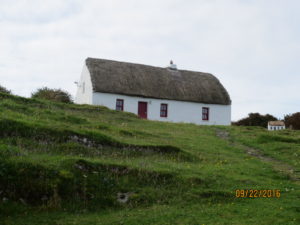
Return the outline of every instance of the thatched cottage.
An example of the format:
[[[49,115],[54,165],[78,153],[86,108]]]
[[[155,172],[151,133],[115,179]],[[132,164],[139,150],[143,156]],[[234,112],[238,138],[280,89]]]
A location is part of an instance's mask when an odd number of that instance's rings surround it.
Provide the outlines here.
[[[285,129],[285,123],[282,121],[269,121],[268,124],[268,130],[280,130]]]
[[[134,113],[143,118],[154,120],[176,122],[183,122],[208,125],[230,125],[231,121],[231,100],[226,90],[216,77],[211,74],[184,70],[178,70],[175,65],[171,62],[170,66],[164,68],[138,64],[108,60],[91,58],[86,58],[80,80],[77,84],[78,88],[76,96],[75,102],[79,104],[89,104],[106,106],[111,109],[130,112]]]

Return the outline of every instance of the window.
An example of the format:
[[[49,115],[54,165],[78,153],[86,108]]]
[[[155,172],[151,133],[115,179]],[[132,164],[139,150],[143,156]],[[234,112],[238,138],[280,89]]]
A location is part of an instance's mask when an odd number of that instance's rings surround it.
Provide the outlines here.
[[[208,122],[209,118],[209,108],[207,107],[203,107],[202,110],[202,120],[207,120]]]
[[[122,99],[117,99],[116,102],[116,110],[121,111],[123,111],[124,107],[124,100]]]
[[[166,104],[161,104],[160,111],[160,117],[167,117],[168,115],[168,105]]]

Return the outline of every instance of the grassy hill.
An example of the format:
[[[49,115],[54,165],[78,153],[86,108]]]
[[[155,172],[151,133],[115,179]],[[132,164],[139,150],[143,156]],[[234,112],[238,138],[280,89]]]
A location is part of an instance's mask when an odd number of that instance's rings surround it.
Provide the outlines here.
[[[139,119],[133,114],[115,111],[102,107],[59,103],[23,98],[0,93],[0,224],[26,225],[55,224],[78,224],[82,225],[101,224],[237,224],[300,224],[300,195],[299,191],[300,151],[300,132],[288,130],[269,132],[262,128],[252,127],[199,126],[191,124],[167,123]],[[236,198],[236,189],[280,190],[280,197]]]

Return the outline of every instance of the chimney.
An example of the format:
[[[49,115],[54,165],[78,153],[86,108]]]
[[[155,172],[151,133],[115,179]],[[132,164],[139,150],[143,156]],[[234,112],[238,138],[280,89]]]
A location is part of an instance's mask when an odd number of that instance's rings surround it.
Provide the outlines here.
[[[170,61],[170,66],[169,64],[168,68],[173,70],[177,70],[177,68],[176,63],[175,65],[171,59]]]

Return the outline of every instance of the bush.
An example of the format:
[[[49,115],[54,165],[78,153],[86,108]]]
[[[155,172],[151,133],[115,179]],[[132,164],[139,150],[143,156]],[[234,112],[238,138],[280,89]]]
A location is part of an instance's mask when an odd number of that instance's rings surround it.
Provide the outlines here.
[[[284,120],[286,127],[291,127],[293,129],[300,130],[300,112],[298,112],[290,115],[286,115],[284,118]]]
[[[37,98],[49,100],[66,103],[73,103],[73,101],[71,95],[67,92],[60,89],[52,89],[45,87],[44,87],[36,90],[31,96],[33,98]]]
[[[248,117],[242,119],[238,121],[233,123],[233,125],[244,126],[259,126],[264,127],[266,128],[268,124],[268,121],[275,121],[279,120],[275,117],[269,114],[263,115],[258,114],[260,113],[249,113]]]
[[[12,94],[11,91],[0,85],[0,92],[8,94]]]

